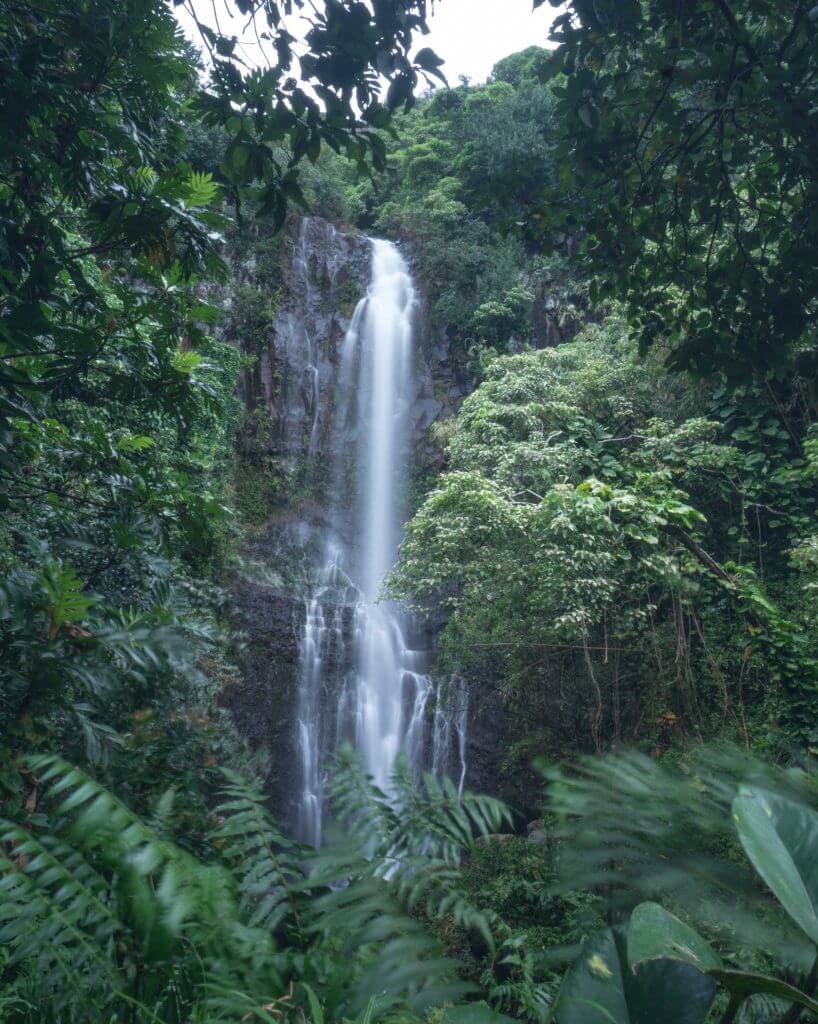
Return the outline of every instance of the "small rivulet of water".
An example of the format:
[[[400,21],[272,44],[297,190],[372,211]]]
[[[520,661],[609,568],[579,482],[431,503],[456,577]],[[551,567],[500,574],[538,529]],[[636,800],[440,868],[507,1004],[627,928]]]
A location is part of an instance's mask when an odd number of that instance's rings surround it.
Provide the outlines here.
[[[377,785],[385,790],[396,756],[403,750],[417,771],[427,767],[439,774],[455,774],[462,789],[465,772],[465,695],[461,685],[438,687],[426,671],[427,652],[417,643],[415,626],[407,612],[395,603],[379,599],[386,576],[395,563],[405,520],[402,498],[409,469],[412,402],[415,396],[413,326],[417,297],[406,262],[392,242],[372,240],[371,279],[366,297],[358,304],[340,351],[333,429],[336,433],[328,501],[329,524],[323,542],[324,554],[306,601],[301,645],[298,719],[301,777],[297,836],[312,845],[321,844],[323,765],[326,756],[342,739],[354,742]],[[306,231],[304,227],[295,259],[310,290]],[[310,438],[310,457],[317,457],[315,440],[320,382],[315,374],[315,417]],[[328,695],[327,680],[340,664],[343,672]],[[307,331],[309,366],[315,365]],[[326,714],[327,699],[334,703],[334,714]]]

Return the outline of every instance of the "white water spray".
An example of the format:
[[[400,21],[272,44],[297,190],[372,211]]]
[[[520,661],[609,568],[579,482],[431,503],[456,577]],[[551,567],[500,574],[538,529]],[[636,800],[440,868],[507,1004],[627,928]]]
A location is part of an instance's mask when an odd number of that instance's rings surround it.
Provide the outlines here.
[[[411,623],[406,613],[393,602],[379,601],[384,579],[395,563],[405,517],[402,497],[409,464],[410,413],[414,396],[412,324],[417,299],[408,267],[395,245],[373,239],[371,279],[367,296],[357,307],[341,349],[335,421],[336,459],[332,474],[329,513],[335,527],[327,533],[323,563],[305,606],[306,617],[300,653],[299,738],[301,773],[298,837],[317,846],[322,838],[322,759],[342,739],[350,739],[361,753],[368,771],[385,790],[397,754],[404,750],[417,770],[433,762],[434,770],[447,771],[453,754],[452,731],[458,734],[459,763],[463,763],[465,718],[451,718],[438,706],[433,724],[427,721],[427,705],[438,697],[438,689],[424,670],[426,652],[409,647]],[[331,658],[345,663],[348,669],[334,693],[326,693],[327,667]],[[297,255],[309,287],[305,234]],[[310,438],[310,456],[314,456],[317,411]],[[352,620],[345,631],[345,608]]]
[[[404,676],[418,688],[426,688],[426,681],[418,674],[416,655],[408,650],[404,637],[405,627],[398,609],[388,604],[376,604],[384,578],[395,562],[403,517],[398,492],[407,470],[407,416],[410,399],[410,361],[415,294],[405,261],[392,244],[378,240],[373,242],[372,278],[361,336],[362,347],[359,392],[366,404],[359,456],[362,481],[362,599],[356,613],[356,739],[367,766],[379,786],[384,787],[405,733],[402,721]]]

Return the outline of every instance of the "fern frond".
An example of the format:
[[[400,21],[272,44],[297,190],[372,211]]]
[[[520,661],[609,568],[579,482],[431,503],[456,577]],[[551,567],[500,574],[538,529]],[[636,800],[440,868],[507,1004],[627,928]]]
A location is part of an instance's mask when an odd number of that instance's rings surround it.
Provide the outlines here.
[[[436,856],[451,864],[458,864],[463,853],[473,853],[476,837],[493,833],[512,823],[511,811],[500,801],[486,796],[479,796],[466,792],[460,795],[450,778],[439,781],[430,773],[424,776],[422,788],[417,785],[407,764],[399,761],[392,776],[391,785],[401,811],[394,834],[394,841],[397,847],[410,853],[416,850],[419,844]]]
[[[93,997],[99,1006],[105,1005],[121,987],[122,980],[110,955],[110,943],[121,926],[100,900],[96,876],[70,852],[63,858],[64,849],[57,843],[50,844],[50,849],[14,826],[2,823],[3,840],[14,850],[12,857],[0,853],[0,943],[10,950],[11,964],[26,964],[38,991],[47,992],[56,1010],[66,1009],[75,1000],[87,1004]]]
[[[191,855],[159,836],[135,814],[102,786],[57,756],[41,755],[28,758],[29,765],[46,787],[46,799],[57,802],[57,830],[100,869],[114,876],[121,900],[126,903],[130,928],[144,940],[148,955],[164,956],[180,940],[183,927],[187,921],[194,918],[200,929],[206,923],[212,926],[236,916],[235,889],[229,875],[220,868],[202,864]]]
[[[14,822],[0,822],[0,876],[0,943],[9,946],[15,961],[36,974],[38,998],[59,1020],[74,1020],[70,1007],[81,1007],[95,1019],[112,1019],[128,1005],[134,1020],[170,1022],[190,1018],[188,1011],[197,1006],[209,1021],[276,1020],[275,1013],[266,1010],[286,989],[278,955],[269,931],[249,925],[241,908],[242,889],[225,867],[203,864],[165,839],[94,780],[57,757],[46,755],[27,759],[42,788],[41,807],[55,807],[47,835],[39,836]],[[166,801],[160,810],[160,822],[171,806]],[[248,814],[248,801],[241,799],[241,813]]]
[[[241,895],[241,908],[251,926],[274,931],[284,919],[295,913],[292,886],[304,877],[301,863],[304,851],[284,836],[265,807],[263,793],[232,771],[222,770],[227,783],[221,791],[227,799],[216,808],[221,822],[211,837],[236,877]]]
[[[336,815],[341,822],[349,826],[354,825],[354,832],[360,849],[369,848],[390,839],[399,825],[399,816],[392,801],[375,785],[373,779],[365,771],[360,754],[346,742],[341,746],[336,754],[327,791]]]
[[[373,873],[371,863],[361,862],[358,875],[348,878],[345,886],[314,897],[309,908],[310,930],[342,941],[349,955],[356,957],[367,951],[367,968],[352,986],[349,1010],[354,1014],[361,1012],[373,995],[390,1003],[404,1002],[413,1009],[421,1010],[459,997],[471,987],[457,978],[457,961],[442,955],[438,942],[426,931],[421,923],[408,914],[397,899],[389,883]]]

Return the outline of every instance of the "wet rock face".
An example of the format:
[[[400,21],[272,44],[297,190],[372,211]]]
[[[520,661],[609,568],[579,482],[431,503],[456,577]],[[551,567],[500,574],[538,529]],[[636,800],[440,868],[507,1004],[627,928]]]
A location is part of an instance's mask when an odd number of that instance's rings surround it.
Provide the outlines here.
[[[264,527],[248,531],[241,552],[244,564],[234,583],[232,625],[242,637],[238,658],[241,680],[223,699],[239,729],[253,747],[269,754],[270,772],[265,784],[272,808],[286,828],[296,816],[300,766],[297,720],[301,642],[315,553],[328,526],[324,495],[328,480],[326,469],[332,462],[338,441],[333,432],[335,396],[340,349],[358,301],[365,295],[370,272],[371,245],[368,239],[353,232],[341,232],[325,221],[311,217],[302,221],[285,241],[270,239],[270,253],[258,239],[251,242],[258,256],[239,261],[225,303],[228,309],[228,339],[244,353],[255,357],[242,371],[238,389],[251,427],[249,439],[242,430],[247,455],[275,468],[279,479],[285,481],[279,502]],[[313,474],[305,473],[310,452]],[[271,256],[280,269],[270,273]]]
[[[297,237],[286,242],[289,251],[284,260],[284,277],[278,290],[276,316],[260,343],[255,364],[243,371],[238,391],[249,411],[263,405],[270,417],[272,453],[280,460],[283,468],[293,470],[309,442],[312,425],[317,420],[319,435],[317,440],[326,447],[330,442],[327,431],[339,358],[339,349],[359,299],[365,294],[371,258],[370,243],[363,235],[339,232],[334,226],[318,218],[303,219]],[[243,265],[252,284],[254,268]]]
[[[243,639],[239,660],[241,679],[225,696],[223,703],[231,713],[238,729],[254,747],[269,751],[271,768],[265,787],[270,797],[270,805],[286,820],[291,817],[298,770],[297,738],[290,715],[282,714],[282,708],[294,707],[297,701],[299,626],[302,610],[301,602],[270,585],[245,579],[237,581],[234,591],[235,609],[233,624]]]

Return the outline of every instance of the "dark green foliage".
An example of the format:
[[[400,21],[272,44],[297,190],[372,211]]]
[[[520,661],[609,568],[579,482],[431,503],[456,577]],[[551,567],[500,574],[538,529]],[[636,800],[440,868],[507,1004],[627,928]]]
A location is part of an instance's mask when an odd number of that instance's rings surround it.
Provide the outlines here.
[[[657,360],[641,361],[622,321],[610,314],[602,328],[590,327],[569,345],[487,363],[484,381],[464,403],[446,438],[447,469],[408,527],[395,588],[404,596],[433,604],[444,598],[451,613],[443,638],[449,659],[479,680],[491,671],[510,706],[543,725],[541,735],[524,737],[551,750],[645,736],[664,748],[673,736],[730,731],[774,744],[781,725],[789,738],[812,742],[817,674],[813,651],[815,625],[788,557],[815,515],[816,496],[809,459],[801,458],[782,417],[761,392],[748,388],[731,400],[666,374]]]
[[[726,750],[700,754],[679,772],[631,755],[585,761],[576,772],[552,774],[546,798],[551,836],[547,849],[523,840],[485,840],[510,819],[502,805],[426,779],[422,791],[400,765],[390,783],[395,805],[371,785],[351,751],[343,750],[331,784],[340,839],[319,853],[295,846],[282,835],[264,807],[262,794],[229,772],[204,860],[185,852],[172,839],[173,793],[167,793],[148,823],[87,776],[52,755],[26,759],[30,797],[17,815],[0,820],[0,937],[5,945],[3,1011],[8,1022],[101,1019],[110,1016],[172,1024],[186,1020],[422,1021],[431,1009],[473,996],[478,1001],[433,1014],[428,1020],[520,1020],[594,1024],[597,1020],[703,1022],[713,999],[728,1015],[748,1000],[771,1011],[765,1019],[787,1020],[787,1005],[817,1010],[806,975],[815,957],[813,918],[803,916],[814,895],[814,847],[818,833],[813,776],[780,770]],[[561,986],[559,962],[532,939],[530,931],[553,917],[554,906],[571,906],[565,890],[581,886],[607,907],[613,923],[562,955],[573,962]],[[491,906],[509,868],[528,889],[526,910],[505,902],[505,921]],[[446,955],[434,933],[483,943],[481,971],[461,941],[461,961]],[[560,938],[569,943],[580,937],[563,921]],[[791,904],[795,888],[804,885],[804,897]],[[802,880],[789,877],[797,862]]]
[[[560,44],[541,75],[553,79],[558,118],[565,130],[558,150],[559,182],[530,212],[529,224],[536,233],[583,231],[588,264],[597,275],[596,293],[624,299],[643,348],[662,338],[671,342],[670,363],[703,375],[722,370],[737,384],[751,372],[764,378],[785,376],[795,365],[813,378],[814,360],[809,349],[814,331],[818,278],[812,254],[818,243],[818,155],[815,118],[818,27],[813,6],[801,0],[721,0],[708,4],[606,0],[592,4],[579,0],[556,19],[551,38]]]
[[[290,200],[303,201],[296,165],[318,160],[324,143],[353,157],[359,168],[382,163],[383,144],[373,128],[387,125],[390,107],[410,108],[418,75],[439,76],[437,58],[427,49],[409,61],[407,49],[426,12],[422,0],[379,7],[376,18],[359,3],[332,3],[311,12],[310,49],[300,56],[301,71],[322,97],[322,108],[290,78],[293,55],[278,3],[239,1],[235,9],[266,24],[275,64],[263,73],[244,68],[231,41],[200,25],[210,57],[210,82],[163,0],[20,3],[0,3],[0,61],[3,67],[0,124],[0,312],[0,549],[5,579],[0,590],[0,723],[3,763],[31,745],[57,744],[74,758],[105,764],[138,805],[162,781],[149,773],[188,759],[184,779],[218,748],[212,703],[221,682],[230,675],[217,622],[225,594],[219,588],[235,538],[227,499],[230,456],[239,416],[234,394],[240,362],[236,349],[211,337],[221,311],[206,299],[228,270],[222,256],[223,200],[272,213],[280,228]],[[274,286],[266,298],[240,291],[234,308],[245,351],[257,351],[273,317]],[[393,83],[387,104],[379,102],[376,69]],[[145,743],[142,771],[131,755]],[[342,190],[324,187],[329,204]],[[193,787],[198,818],[202,787]],[[275,279],[275,265],[259,268]]]
[[[377,4],[374,13],[357,0],[310,5],[303,0],[237,0],[233,5],[266,43],[264,68],[248,68],[237,52],[237,38],[223,35],[218,27],[199,19],[196,5],[188,0],[174,0],[174,6],[183,6],[195,22],[210,60],[211,82],[198,98],[197,108],[207,127],[220,129],[228,137],[220,173],[238,196],[252,198],[262,216],[272,216],[277,229],[284,224],[289,201],[306,204],[298,165],[305,159],[316,164],[324,146],[351,159],[362,173],[384,168],[385,147],[378,130],[389,125],[391,110],[412,108],[417,83],[441,78],[441,61],[427,46],[410,56],[413,33],[425,30],[426,0],[409,0]],[[309,21],[305,51],[296,57],[292,38],[282,17],[296,9]],[[389,81],[385,102],[380,99],[380,75]]]
[[[530,46],[524,50],[502,59],[495,66],[492,72],[492,80],[507,82],[517,88],[527,82],[532,83],[537,82],[548,55],[548,51],[538,46]]]
[[[486,381],[445,434],[449,469],[409,527],[400,592],[454,609],[444,636],[454,665],[500,688],[511,709],[544,725],[518,738],[522,750],[571,746],[587,729],[595,746],[627,736],[664,748],[682,736],[727,733],[770,746],[815,743],[816,621],[809,596],[816,503],[814,460],[814,319],[817,283],[807,251],[815,246],[814,108],[816,19],[807,4],[749,0],[730,5],[577,3],[554,22],[555,52],[528,49],[499,63],[488,86],[438,93],[406,121],[381,219],[416,240],[420,270],[432,283],[432,317],[477,351],[472,365]],[[642,371],[615,345],[571,374],[564,387],[537,358],[492,362],[493,354],[565,339],[587,315],[650,358]],[[531,257],[535,249],[578,255],[557,269]],[[585,392],[590,377],[602,371],[609,406]],[[525,246],[499,232],[521,227]],[[587,299],[575,281],[593,275]],[[700,384],[666,371],[693,370]]]
[[[445,331],[455,348],[482,343],[502,350],[531,336],[530,304],[543,283],[535,265],[530,265],[520,241],[504,231],[520,219],[525,204],[550,176],[552,167],[548,142],[554,98],[525,68],[537,56],[525,50],[518,70],[512,58],[497,68],[494,81],[479,87],[462,86],[450,91],[438,91],[408,116],[398,120],[398,138],[389,144],[386,181],[357,191],[366,208],[361,221],[388,235],[400,235],[411,242],[421,282],[429,291],[433,329]]]
[[[153,825],[139,818],[96,782],[54,756],[30,758],[26,766],[39,798],[38,813],[0,822],[0,937],[10,952],[3,976],[19,1003],[9,1021],[80,1020],[123,1014],[132,1021],[251,1020],[297,1019],[301,1007],[314,1020],[418,1020],[426,1008],[453,1000],[470,988],[456,977],[456,962],[442,955],[425,922],[448,917],[492,940],[491,918],[468,904],[459,888],[459,862],[474,846],[474,835],[498,827],[508,813],[494,800],[465,795],[461,801],[449,782],[441,789],[429,778],[427,795],[421,795],[405,769],[398,769],[393,784],[408,813],[401,817],[363,775],[352,754],[345,753],[332,784],[340,823],[354,827],[355,840],[319,853],[294,846],[281,834],[263,806],[263,795],[228,773],[206,862],[196,859],[175,844],[166,829],[173,816],[173,793],[164,797]]]
[[[603,925],[604,921],[597,909],[599,902],[590,892],[560,892],[554,862],[556,847],[552,840],[534,842],[523,836],[506,836],[501,840],[481,842],[464,867],[461,884],[473,904],[497,915],[506,930],[508,941],[492,961],[495,980],[494,996],[504,993],[522,995],[527,974],[531,982],[536,974],[537,982],[532,987],[547,1004],[556,991],[553,950],[575,947]],[[466,963],[474,963],[474,971],[482,971],[484,951],[459,930],[448,927],[444,933],[449,943]]]
[[[206,730],[193,720],[207,711],[219,682],[202,675],[196,660],[214,647],[219,593],[211,581],[223,569],[230,544],[229,513],[223,502],[224,474],[235,418],[236,353],[206,333],[219,314],[193,287],[201,275],[220,276],[218,189],[210,177],[187,164],[184,130],[196,72],[169,12],[161,3],[4,5],[0,11],[0,44],[4,69],[0,152],[3,266],[0,339],[0,494],[5,577],[0,596],[0,643],[3,653],[0,711],[4,766],[20,749],[57,744],[73,757],[107,765],[113,781],[127,764],[128,797],[141,806],[160,780],[151,771],[173,765],[169,736],[192,769],[208,757]],[[165,723],[147,740],[142,761],[131,758],[135,737],[149,721]],[[186,810],[201,815],[200,797],[192,796]],[[15,792],[20,788],[12,771],[3,779]],[[175,714],[192,728],[175,727]]]
[[[715,995],[716,986],[712,979],[688,965],[669,958],[651,960],[635,969],[630,955],[630,936],[622,928],[604,930],[587,943],[559,993],[555,1018],[561,1024],[588,1024],[596,1018],[621,1024],[659,1020],[672,1024],[704,1024]]]
[[[556,1003],[556,1021],[597,1021],[591,1001],[605,1006],[613,1020],[674,1018],[673,1013],[694,1013],[698,1004],[702,1020],[718,984],[724,992],[718,1000],[727,1022],[749,998],[760,1014],[746,1019],[795,1021],[795,1006],[818,1012],[814,991],[815,938],[811,908],[815,893],[813,848],[818,837],[814,772],[773,768],[733,749],[701,749],[675,769],[633,754],[583,761],[573,772],[549,771],[548,808],[557,817],[558,869],[564,888],[592,888],[606,901],[615,926],[589,942],[572,969]],[[661,901],[684,919],[679,918],[647,899]],[[709,942],[690,926],[694,925],[707,935]]]
[[[815,435],[816,12],[799,0],[717,0],[709,4],[575,0],[555,24],[556,52],[531,47],[500,62],[486,85],[437,91],[412,110],[417,81],[441,77],[438,57],[411,44],[427,13],[424,1],[234,2],[269,38],[270,66],[245,68],[235,40],[200,24],[209,63],[203,70],[161,0],[0,1],[0,735],[0,1019],[15,1024],[245,1022],[625,1022],[793,1021],[814,1013],[818,842],[815,775],[718,748],[680,755],[688,740],[720,733],[785,756],[816,744],[818,439]],[[431,330],[483,383],[429,442],[395,589],[449,612],[443,660],[497,689],[515,721],[506,767],[536,751],[601,749],[633,738],[654,755],[621,753],[549,772],[545,843],[492,836],[514,825],[504,805],[396,767],[387,798],[345,749],[333,771],[331,840],[320,853],[293,845],[231,765],[253,770],[217,700],[233,677],[222,587],[237,535],[228,495],[250,529],[305,484],[277,465],[267,409],[240,410],[234,389],[269,343],[287,254],[281,231],[292,203],[408,240],[430,308]],[[312,22],[300,57],[280,16],[294,7]],[[221,285],[234,270],[228,316],[216,340]]]

